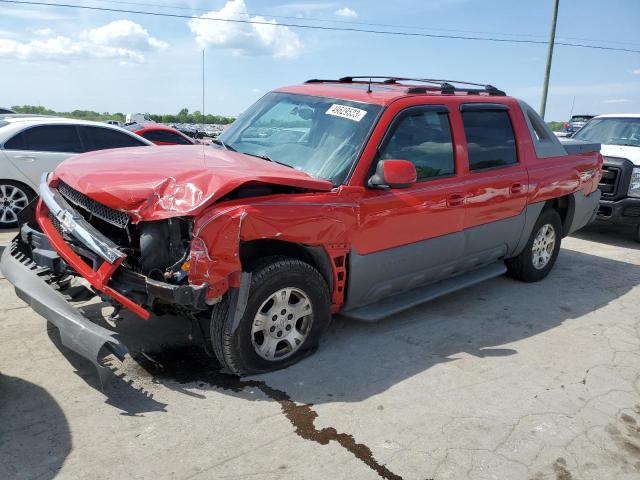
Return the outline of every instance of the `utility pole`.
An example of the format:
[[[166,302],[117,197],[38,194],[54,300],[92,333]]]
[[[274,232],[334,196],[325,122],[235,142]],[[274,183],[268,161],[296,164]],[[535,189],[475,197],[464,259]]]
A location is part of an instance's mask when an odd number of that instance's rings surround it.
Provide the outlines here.
[[[202,53],[202,109],[201,116],[202,128],[204,132],[205,114],[205,51],[203,48]]]
[[[554,4],[551,28],[548,48],[546,65],[541,104],[540,113],[541,116],[544,120],[545,114],[549,80],[552,61],[555,38],[556,27],[558,10],[559,0],[554,0]]]

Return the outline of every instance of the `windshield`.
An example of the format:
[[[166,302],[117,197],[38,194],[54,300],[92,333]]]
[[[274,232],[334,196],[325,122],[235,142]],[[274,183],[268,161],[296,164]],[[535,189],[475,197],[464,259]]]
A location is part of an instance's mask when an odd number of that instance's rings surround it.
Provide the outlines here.
[[[379,105],[304,95],[272,92],[263,97],[245,112],[226,130],[218,137],[218,141],[212,145],[218,148],[226,148],[247,154],[257,156],[295,168],[315,177],[327,179],[337,186],[345,181],[368,136],[381,109]]]
[[[573,138],[583,140],[595,142],[607,145],[640,146],[640,118],[597,118],[592,120],[575,134]]]

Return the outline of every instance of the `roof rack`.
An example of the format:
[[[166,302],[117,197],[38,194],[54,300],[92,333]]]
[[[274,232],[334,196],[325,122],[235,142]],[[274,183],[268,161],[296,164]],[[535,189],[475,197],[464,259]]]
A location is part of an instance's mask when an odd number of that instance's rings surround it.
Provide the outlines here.
[[[458,92],[470,94],[486,94],[492,96],[506,96],[505,92],[491,85],[463,81],[451,80],[434,79],[399,77],[395,76],[370,76],[348,76],[342,77],[336,80],[326,79],[314,79],[308,80],[304,83],[366,83],[392,85],[403,85],[399,82],[414,82],[428,85],[406,85],[406,93],[426,93],[429,91],[438,91],[444,94],[452,95]],[[468,85],[482,88],[470,88],[458,87],[453,84]]]

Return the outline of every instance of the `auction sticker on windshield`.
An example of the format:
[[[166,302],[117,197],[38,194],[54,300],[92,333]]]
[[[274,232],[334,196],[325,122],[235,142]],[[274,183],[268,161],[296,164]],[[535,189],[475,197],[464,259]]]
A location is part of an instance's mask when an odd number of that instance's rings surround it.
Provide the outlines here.
[[[326,115],[327,114],[340,117],[349,119],[358,122],[364,117],[367,112],[364,110],[357,108],[338,104],[334,104],[326,111]]]

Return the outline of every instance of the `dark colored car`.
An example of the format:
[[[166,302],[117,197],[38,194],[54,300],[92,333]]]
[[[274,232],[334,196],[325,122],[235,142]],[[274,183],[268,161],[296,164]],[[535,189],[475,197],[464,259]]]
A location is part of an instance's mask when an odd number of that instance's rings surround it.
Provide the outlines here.
[[[584,126],[588,121],[592,119],[595,115],[573,115],[568,122],[565,122],[563,126],[564,131],[571,134],[574,133]]]

